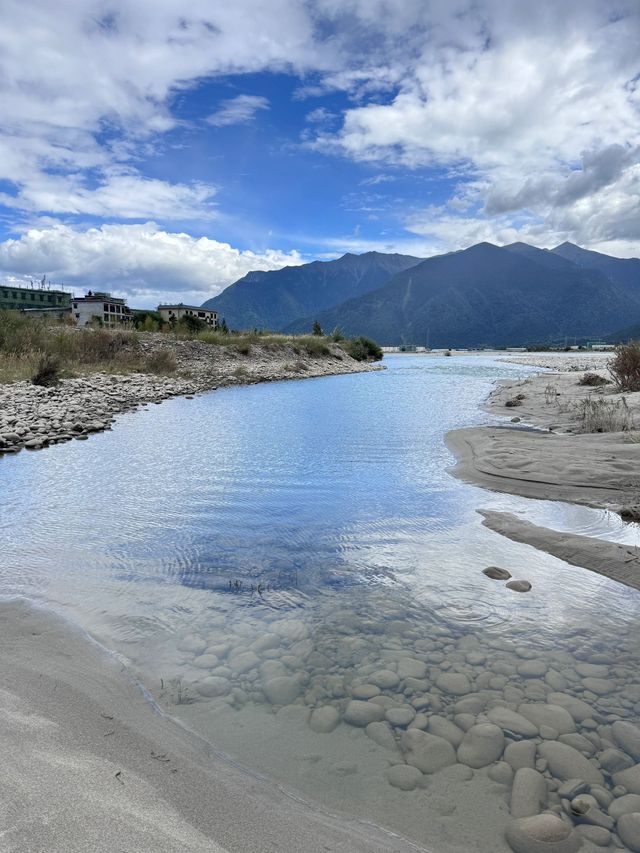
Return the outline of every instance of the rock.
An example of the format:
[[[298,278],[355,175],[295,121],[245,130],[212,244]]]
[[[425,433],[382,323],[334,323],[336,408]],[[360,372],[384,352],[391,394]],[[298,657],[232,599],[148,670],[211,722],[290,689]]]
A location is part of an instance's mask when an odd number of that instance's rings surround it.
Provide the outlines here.
[[[538,746],[538,755],[548,762],[548,767],[552,775],[561,780],[580,779],[590,783],[602,785],[604,780],[598,768],[578,751],[567,745],[556,741],[545,741]]]
[[[392,786],[400,789],[406,791],[414,790],[423,780],[423,774],[414,766],[400,764],[392,767],[386,771],[386,778]]]
[[[612,801],[608,808],[608,813],[616,822],[622,815],[635,812],[640,812],[640,795],[636,794],[627,794]]]
[[[270,703],[274,705],[290,705],[297,699],[301,691],[301,686],[298,680],[289,676],[277,676],[266,681],[263,686],[263,692]]]
[[[506,587],[513,591],[522,592],[526,592],[530,591],[532,587],[531,583],[525,580],[513,580],[506,583]]]
[[[460,696],[470,693],[471,689],[471,685],[466,675],[458,673],[442,672],[438,676],[435,683],[438,688],[444,692],[450,694]]]
[[[577,722],[582,722],[587,719],[591,718],[594,712],[592,707],[582,700],[574,696],[565,693],[557,692],[553,692],[547,695],[547,703],[555,705],[564,708],[573,718]]]
[[[498,706],[491,709],[487,712],[487,716],[490,721],[501,728],[508,734],[512,734],[521,737],[537,737],[539,728],[525,717],[518,713],[507,708]]]
[[[614,741],[623,751],[629,755],[636,761],[640,761],[640,729],[636,726],[629,722],[623,721],[617,721],[613,723],[611,731]]]
[[[541,660],[529,660],[517,666],[517,671],[519,675],[525,678],[540,678],[544,676],[548,668],[547,663]]]
[[[399,660],[397,674],[401,680],[408,678],[424,679],[426,675],[427,669],[426,664],[413,658],[403,658]]]
[[[607,666],[600,664],[593,664],[586,662],[579,662],[575,667],[577,673],[582,677],[607,678],[609,670]]]
[[[380,694],[380,688],[371,684],[363,684],[352,688],[351,694],[354,699],[367,700],[372,698]]]
[[[229,660],[229,665],[234,673],[240,675],[246,673],[260,664],[260,660],[254,652],[249,650],[238,654]]]
[[[452,722],[446,718],[438,715],[434,715],[429,718],[428,727],[429,733],[443,738],[451,743],[453,747],[457,749],[464,737],[464,732]]]
[[[560,785],[557,790],[558,795],[563,799],[573,800],[576,797],[589,791],[590,785],[584,781],[579,779],[570,779]]]
[[[219,664],[219,660],[217,656],[210,654],[205,653],[205,654],[197,656],[193,661],[193,665],[199,668],[206,669],[211,669],[215,667]]]
[[[229,680],[223,677],[215,676],[209,676],[196,683],[196,689],[202,696],[209,697],[218,697],[226,695],[230,689],[230,684]]]
[[[590,757],[594,755],[596,751],[596,748],[590,740],[579,734],[578,733],[561,735],[557,738],[560,742],[571,746],[581,752],[586,754]]]
[[[455,725],[459,727],[462,731],[466,731],[474,725],[476,721],[475,715],[468,713],[458,713],[454,715],[454,721]]]
[[[431,774],[456,762],[456,755],[452,745],[446,740],[442,738],[417,729],[409,729],[401,736],[401,747],[404,753],[407,763],[417,768],[424,773]]]
[[[612,775],[622,770],[628,769],[634,764],[633,760],[625,753],[620,750],[612,748],[608,748],[601,752],[598,757],[602,768],[607,772]]]
[[[518,708],[518,713],[523,716],[539,728],[543,725],[549,726],[555,729],[560,734],[572,733],[576,731],[576,727],[573,719],[567,710],[559,706],[545,703],[523,703]]]
[[[206,641],[196,635],[187,635],[178,643],[178,650],[191,653],[198,655],[203,653],[207,647]]]
[[[393,733],[390,723],[381,721],[382,722],[373,722],[367,725],[365,729],[367,736],[381,747],[385,748],[397,753],[399,752],[399,748]]]
[[[533,769],[535,765],[536,745],[533,741],[521,741],[508,744],[504,752],[504,760],[516,771],[524,767]]]
[[[586,689],[600,696],[608,695],[614,691],[616,686],[614,681],[609,679],[593,678],[584,678],[582,683]]]
[[[484,574],[491,579],[503,581],[508,580],[512,577],[510,573],[506,570],[495,566],[490,566],[483,570],[483,574]]]
[[[385,717],[388,722],[395,726],[402,727],[406,727],[412,722],[416,715],[415,710],[407,705],[395,708],[391,708],[386,711]]]
[[[636,764],[630,768],[614,773],[613,778],[615,785],[623,786],[629,793],[640,794],[640,764]]]
[[[473,726],[465,734],[462,742],[457,752],[458,761],[475,769],[489,765],[500,758],[504,750],[505,741],[503,732],[500,728],[492,723],[481,723]]]
[[[588,841],[597,846],[604,847],[608,847],[611,841],[611,834],[609,830],[603,827],[581,824],[576,827],[576,831]]]
[[[381,706],[372,702],[357,700],[352,700],[347,705],[343,718],[345,722],[358,727],[366,727],[369,723],[381,721],[385,718],[385,709]]]
[[[513,818],[523,818],[539,814],[547,804],[548,792],[544,776],[535,770],[527,768],[521,768],[515,773],[510,800],[510,813]]]
[[[318,733],[328,733],[333,731],[339,723],[340,717],[338,710],[330,704],[316,709],[312,712],[309,723],[311,729]]]
[[[546,813],[514,820],[506,827],[506,838],[514,853],[575,853],[581,846],[582,840],[579,834],[555,815]]]
[[[634,853],[639,853],[640,849],[640,813],[634,812],[624,814],[618,819],[616,828],[618,835],[624,844]]]
[[[398,686],[400,680],[397,674],[390,670],[380,670],[368,676],[370,683],[382,689],[392,689]]]
[[[511,786],[514,775],[512,767],[506,761],[501,761],[489,767],[487,774],[489,778],[498,783],[507,786]]]

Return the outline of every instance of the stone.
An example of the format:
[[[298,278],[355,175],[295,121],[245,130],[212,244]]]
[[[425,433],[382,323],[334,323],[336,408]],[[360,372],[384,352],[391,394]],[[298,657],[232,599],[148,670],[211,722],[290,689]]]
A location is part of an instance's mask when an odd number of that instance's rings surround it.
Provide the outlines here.
[[[595,754],[596,749],[592,742],[582,735],[576,733],[572,734],[564,734],[557,737],[560,742],[566,744],[591,757]]]
[[[608,748],[601,752],[598,757],[602,768],[608,773],[612,775],[622,770],[628,769],[629,767],[633,766],[634,762],[628,755],[620,750],[613,748]]]
[[[400,707],[389,708],[386,712],[385,716],[387,721],[393,725],[399,727],[406,727],[412,722],[416,715],[416,711],[408,705],[404,705]]]
[[[609,674],[609,670],[607,666],[600,664],[593,664],[586,662],[579,662],[575,667],[577,673],[582,677],[606,678]]]
[[[290,705],[299,697],[301,690],[300,682],[295,678],[288,676],[277,676],[266,681],[263,686],[263,692],[270,703],[274,705]]]
[[[615,785],[619,785],[624,787],[628,793],[640,794],[640,764],[635,764],[635,765],[625,770],[614,773],[613,778]]]
[[[330,705],[326,705],[316,709],[312,712],[309,723],[311,729],[318,733],[329,733],[333,731],[339,723],[340,717],[338,710],[334,707]]]
[[[614,741],[623,751],[629,755],[636,761],[640,761],[640,729],[636,726],[629,722],[623,721],[617,721],[613,723],[611,730]]]
[[[475,715],[468,713],[459,713],[455,714],[453,719],[455,724],[464,731],[466,731],[474,725],[476,721]]]
[[[372,702],[357,700],[351,700],[347,705],[343,718],[345,722],[351,725],[364,728],[370,723],[381,721],[385,718],[385,709],[381,706]]]
[[[636,794],[626,794],[612,801],[608,808],[609,815],[616,821],[624,814],[636,812],[640,812],[640,795]]]
[[[514,771],[524,767],[533,769],[535,765],[536,745],[534,741],[521,741],[508,744],[505,749],[504,754],[504,760],[511,766]]]
[[[409,729],[401,736],[401,747],[405,755],[406,762],[418,769],[423,773],[431,774],[456,762],[456,755],[452,745],[446,740],[442,738],[417,729]]]
[[[487,772],[488,777],[493,781],[506,786],[510,786],[513,780],[514,772],[511,766],[506,761],[500,761],[490,767]]]
[[[539,732],[538,727],[525,717],[518,713],[507,708],[498,706],[491,709],[487,712],[487,716],[490,721],[501,728],[505,733],[528,738],[537,736]]]
[[[549,770],[553,776],[564,781],[572,779],[578,779],[595,784],[602,785],[604,781],[602,774],[592,762],[572,747],[556,741],[545,741],[538,746],[538,755],[547,761]]]
[[[510,813],[513,818],[523,818],[539,814],[547,804],[548,792],[544,776],[534,769],[522,768],[515,773],[511,792],[510,805]]]
[[[380,670],[370,675],[369,678],[370,683],[382,689],[392,689],[398,686],[400,680],[397,674],[391,670]]]
[[[352,688],[351,694],[354,699],[367,700],[372,698],[380,694],[380,688],[371,684],[363,684]]]
[[[517,666],[517,671],[519,675],[525,678],[540,678],[544,676],[549,666],[542,660],[529,660]]]
[[[463,674],[459,673],[441,672],[438,676],[435,683],[439,689],[446,693],[458,696],[462,696],[471,692],[471,685],[467,676]]]
[[[576,853],[582,845],[582,838],[577,832],[555,815],[546,813],[514,820],[506,828],[506,839],[514,853]]]
[[[614,681],[609,679],[593,678],[583,678],[583,684],[586,689],[599,696],[607,695],[613,692],[616,686]]]
[[[392,786],[404,791],[410,791],[415,789],[423,780],[423,774],[415,767],[408,765],[398,764],[386,771],[386,777],[388,781]]]
[[[384,721],[370,723],[366,726],[365,731],[368,737],[380,746],[395,752],[399,752],[399,748],[393,733],[393,731],[389,723]]]
[[[203,696],[210,698],[224,696],[230,691],[230,684],[229,680],[223,677],[215,676],[209,676],[196,683],[196,690]]]
[[[506,583],[506,587],[513,591],[520,592],[526,592],[530,591],[532,587],[531,583],[525,580],[511,580]]]
[[[465,734],[457,752],[458,761],[475,769],[489,765],[500,758],[504,750],[505,742],[504,735],[501,729],[492,723],[480,723],[471,727]]]
[[[260,664],[260,660],[254,652],[249,650],[236,655],[229,660],[229,665],[234,673],[240,675],[246,673]]]
[[[560,734],[572,733],[576,731],[575,723],[568,711],[560,706],[546,703],[522,703],[518,708],[518,713],[523,716],[539,728],[540,726],[544,725],[552,727]]]
[[[592,844],[601,847],[608,847],[611,841],[611,834],[609,830],[603,827],[581,824],[576,827],[576,831]]]
[[[203,653],[207,647],[206,641],[196,635],[187,635],[178,643],[178,650],[185,652],[189,652],[198,655]]]
[[[484,574],[491,579],[503,581],[511,579],[512,575],[506,570],[495,566],[491,566],[483,569],[483,574]]]
[[[547,703],[555,705],[564,708],[573,718],[577,722],[581,722],[592,717],[593,713],[593,708],[582,700],[572,695],[560,692],[553,692],[547,695]]]
[[[197,656],[193,661],[193,665],[199,668],[206,669],[211,669],[215,667],[219,664],[219,660],[217,656],[210,654],[205,653],[205,654]]]
[[[428,727],[429,733],[443,738],[451,743],[455,749],[461,744],[465,733],[456,725],[445,717],[434,715],[429,718]]]
[[[400,679],[403,680],[409,677],[419,679],[424,679],[426,675],[427,669],[426,664],[413,658],[402,658],[398,663],[398,669],[397,673]]]
[[[635,812],[623,814],[618,820],[616,827],[618,835],[627,848],[635,853],[640,853],[640,813]]]

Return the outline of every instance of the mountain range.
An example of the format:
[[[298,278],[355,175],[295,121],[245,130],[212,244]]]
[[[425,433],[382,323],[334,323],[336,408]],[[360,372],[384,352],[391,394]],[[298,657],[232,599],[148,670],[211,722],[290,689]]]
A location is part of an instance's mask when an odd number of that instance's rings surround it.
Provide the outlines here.
[[[252,272],[204,304],[219,311],[233,328],[257,328],[291,332],[308,332],[316,319],[327,332],[339,327],[346,335],[368,335],[382,345],[413,344],[441,347],[481,347],[555,343],[568,339],[599,339],[640,323],[640,259],[619,259],[565,243],[550,251],[519,243],[501,247],[482,242],[467,249],[425,259],[372,252],[361,255],[348,254],[334,261],[312,263],[271,272]]]

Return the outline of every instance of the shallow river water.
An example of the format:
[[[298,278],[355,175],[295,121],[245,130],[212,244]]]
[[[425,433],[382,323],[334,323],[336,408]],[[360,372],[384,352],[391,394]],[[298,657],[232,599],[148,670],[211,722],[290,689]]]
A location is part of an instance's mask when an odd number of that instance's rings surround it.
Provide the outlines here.
[[[529,369],[479,356],[447,358],[387,356],[383,372],[226,389],[190,400],[176,399],[119,417],[115,429],[89,439],[0,460],[3,507],[0,525],[0,596],[24,595],[61,612],[126,659],[160,704],[236,761],[329,809],[380,824],[432,851],[505,851],[514,769],[536,768],[545,791],[534,811],[552,810],[584,839],[583,850],[598,842],[640,850],[640,828],[618,811],[640,812],[640,799],[624,801],[625,794],[640,794],[640,740],[620,722],[640,719],[640,594],[484,529],[476,508],[505,509],[547,526],[639,544],[637,529],[596,510],[492,494],[455,480],[445,470],[454,463],[442,440],[447,430],[491,420],[479,407],[496,379],[528,375]],[[533,584],[529,593],[517,593],[481,572],[496,565]],[[577,794],[587,798],[589,815],[577,817],[569,802]],[[568,778],[583,784],[568,792]]]

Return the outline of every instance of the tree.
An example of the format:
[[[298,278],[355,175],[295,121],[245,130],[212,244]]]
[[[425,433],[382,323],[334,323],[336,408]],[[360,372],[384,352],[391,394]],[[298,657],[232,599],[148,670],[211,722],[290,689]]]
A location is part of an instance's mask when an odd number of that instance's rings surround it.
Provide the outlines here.
[[[221,323],[220,326],[220,330],[223,334],[227,334],[229,333],[229,329],[226,320],[226,318],[223,318]]]
[[[323,336],[323,331],[321,326],[319,322],[317,320],[313,322],[312,334],[316,336]]]

